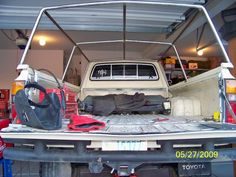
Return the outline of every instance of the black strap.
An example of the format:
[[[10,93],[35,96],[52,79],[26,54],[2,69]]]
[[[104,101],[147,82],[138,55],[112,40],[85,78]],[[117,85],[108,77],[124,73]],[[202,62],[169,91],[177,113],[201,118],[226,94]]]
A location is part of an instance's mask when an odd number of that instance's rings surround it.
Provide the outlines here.
[[[48,73],[52,76],[53,76],[53,77],[56,81],[58,85],[59,90],[60,88],[61,100],[61,105],[64,111],[66,110],[66,103],[65,94],[63,88],[60,84],[58,80],[54,74],[55,73],[53,73],[50,71],[46,69],[38,69],[38,71],[44,71]]]
[[[36,103],[29,99],[28,100],[29,104],[33,106],[43,108],[47,108],[52,102],[51,98],[50,97],[46,91],[46,89],[38,84],[39,83],[34,82],[33,83],[29,83],[25,85],[25,88],[34,88],[39,90],[44,93],[45,98],[47,101],[47,103],[42,104]]]
[[[60,84],[58,80],[54,74],[55,73],[53,73],[50,71],[46,69],[38,69],[38,71],[44,71],[50,74],[56,81],[58,85],[59,90],[60,89],[64,89],[63,88]]]

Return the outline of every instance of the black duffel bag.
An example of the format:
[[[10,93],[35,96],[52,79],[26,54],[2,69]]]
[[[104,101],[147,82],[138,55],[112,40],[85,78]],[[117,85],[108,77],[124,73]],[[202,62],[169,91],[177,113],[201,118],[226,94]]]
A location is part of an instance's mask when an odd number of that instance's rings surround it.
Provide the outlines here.
[[[53,130],[60,129],[62,125],[61,105],[62,104],[63,109],[65,109],[65,98],[64,93],[58,81],[56,80],[59,86],[58,88],[61,90],[61,96],[62,98],[61,103],[58,97],[56,93],[47,93],[45,88],[35,82],[26,84],[24,89],[17,92],[15,96],[15,105],[17,114],[22,124],[25,125],[35,128],[47,130]],[[32,88],[40,91],[44,94],[44,98],[41,103],[37,103],[30,100],[26,93],[27,91],[26,89],[32,89]]]

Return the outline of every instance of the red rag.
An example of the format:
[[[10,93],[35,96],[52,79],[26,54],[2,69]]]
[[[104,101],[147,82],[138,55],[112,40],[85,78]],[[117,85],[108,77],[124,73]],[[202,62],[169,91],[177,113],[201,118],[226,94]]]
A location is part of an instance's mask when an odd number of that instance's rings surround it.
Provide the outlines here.
[[[68,128],[72,130],[87,132],[89,131],[101,129],[105,127],[106,126],[104,122],[101,122],[95,119],[90,116],[86,115],[72,115],[71,117],[71,121],[69,125],[68,123]]]
[[[10,123],[10,120],[8,119],[0,119],[0,130],[3,128],[8,127]]]
[[[2,153],[5,148],[8,147],[12,147],[13,145],[14,144],[6,143],[4,142],[0,136],[0,160],[3,156],[3,153]],[[0,130],[3,128],[8,127],[10,123],[10,120],[8,119],[0,119]]]

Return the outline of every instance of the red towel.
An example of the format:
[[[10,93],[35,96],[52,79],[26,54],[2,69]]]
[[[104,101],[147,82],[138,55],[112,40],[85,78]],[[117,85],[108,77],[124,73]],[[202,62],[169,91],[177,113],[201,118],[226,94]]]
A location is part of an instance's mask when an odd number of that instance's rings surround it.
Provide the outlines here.
[[[68,123],[68,128],[72,130],[87,132],[89,131],[101,129],[105,127],[106,126],[104,122],[101,122],[97,120],[92,118],[91,116],[85,115],[72,115],[71,117],[71,121],[69,125]]]
[[[0,119],[0,130],[3,128],[8,127],[10,123],[10,119]]]
[[[14,144],[6,143],[4,142],[0,136],[0,160],[3,156],[3,153],[2,155],[3,150],[7,147],[12,147],[13,145]],[[8,119],[0,119],[0,130],[3,128],[8,127],[10,123],[10,120]]]

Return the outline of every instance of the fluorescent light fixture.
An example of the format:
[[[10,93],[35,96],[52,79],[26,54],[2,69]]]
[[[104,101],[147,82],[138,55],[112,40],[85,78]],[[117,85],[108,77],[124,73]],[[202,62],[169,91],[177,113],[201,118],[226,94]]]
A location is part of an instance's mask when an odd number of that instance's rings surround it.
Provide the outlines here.
[[[202,50],[197,50],[197,54],[200,56],[202,56],[204,53],[204,51]]]
[[[46,44],[46,39],[44,37],[40,37],[39,40],[39,45],[41,46],[45,46]]]

